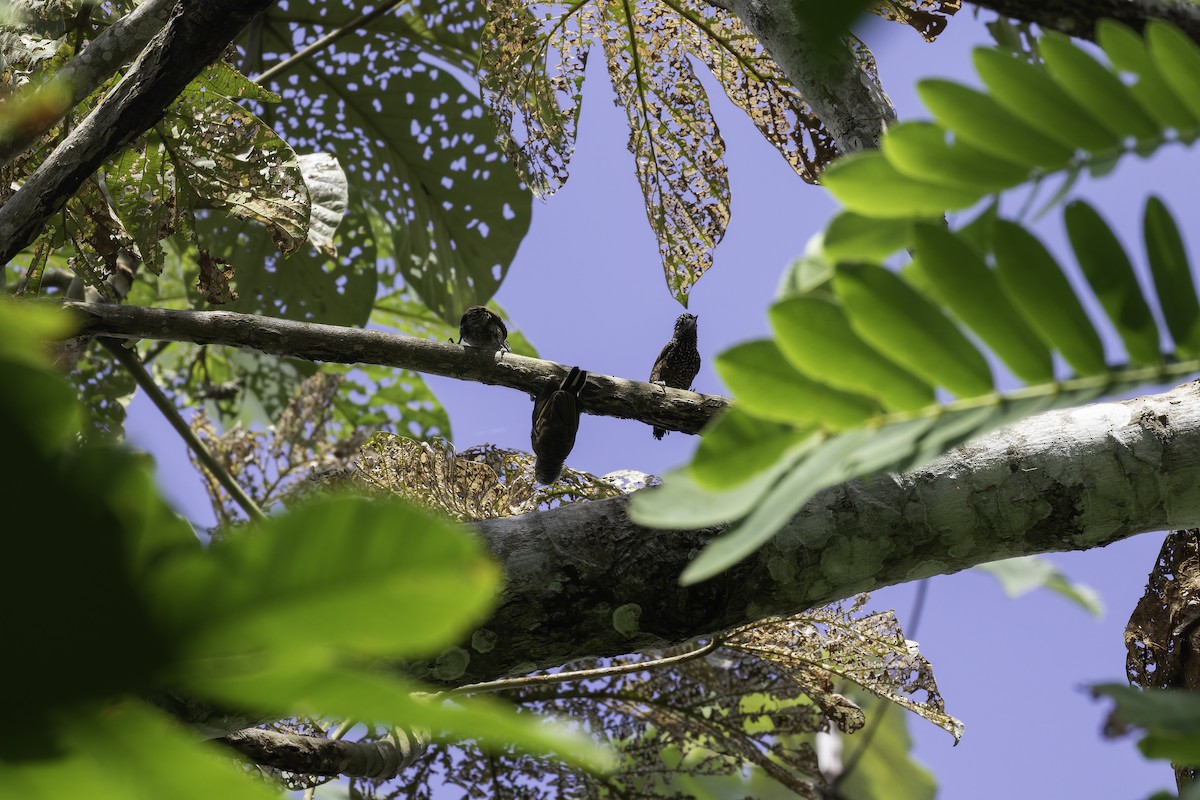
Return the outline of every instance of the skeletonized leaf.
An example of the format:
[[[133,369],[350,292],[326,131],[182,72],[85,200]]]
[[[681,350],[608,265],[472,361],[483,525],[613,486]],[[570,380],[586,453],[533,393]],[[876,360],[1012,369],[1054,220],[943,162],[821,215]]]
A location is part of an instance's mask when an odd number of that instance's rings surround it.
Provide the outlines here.
[[[566,180],[580,112],[587,52],[596,28],[594,5],[587,3],[565,6],[541,6],[537,17],[523,0],[491,0],[488,5],[488,21],[482,34],[484,45],[479,68],[483,100],[497,123],[497,142],[536,197],[552,195]]]
[[[169,108],[156,129],[166,145],[176,171],[175,179],[186,183],[195,195],[228,210],[233,217],[265,224],[277,248],[286,255],[298,249],[307,241],[310,201],[302,172],[293,149],[267,125],[218,90],[203,74],[190,84]]]
[[[1039,241],[1019,225],[1003,220],[997,220],[994,247],[998,278],[1005,291],[1046,344],[1057,349],[1079,375],[1099,374],[1107,370],[1102,341],[1056,261]]]
[[[1159,330],[1136,277],[1129,259],[1112,230],[1092,207],[1083,201],[1074,201],[1065,207],[1064,216],[1067,232],[1078,262],[1093,291],[1120,335],[1131,360],[1136,363],[1155,364],[1161,361]]]
[[[678,15],[665,12],[654,0],[640,0],[636,3],[607,5],[600,34],[613,87],[627,113],[631,134],[628,147],[633,154],[649,220],[657,240],[669,290],[685,306],[690,288],[711,265],[715,246],[722,240],[729,220],[729,192],[723,142],[717,131],[705,91],[694,72],[683,44],[682,20]]]
[[[982,355],[938,307],[889,270],[871,264],[839,264],[833,279],[834,287],[856,331],[873,347],[919,377],[936,386],[944,386],[961,398],[989,393],[993,388],[991,372]]]
[[[1200,306],[1181,234],[1171,214],[1157,197],[1151,196],[1147,201],[1144,213],[1144,234],[1149,263],[1165,320],[1178,351],[1188,354],[1200,353]]]

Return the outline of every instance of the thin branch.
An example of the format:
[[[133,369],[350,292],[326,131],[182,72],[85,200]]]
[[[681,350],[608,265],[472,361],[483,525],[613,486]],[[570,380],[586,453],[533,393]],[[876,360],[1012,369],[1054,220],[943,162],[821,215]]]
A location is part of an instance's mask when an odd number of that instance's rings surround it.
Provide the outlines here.
[[[231,496],[234,501],[244,510],[250,519],[259,520],[265,519],[265,514],[245,492],[224,467],[211,453],[182,418],[178,410],[156,384],[136,355],[117,340],[106,337],[96,338],[132,376],[137,383],[197,457],[200,462]]]
[[[322,37],[280,62],[274,65],[253,79],[256,84],[263,85],[280,74],[290,69],[311,55],[324,49],[339,39],[365,26],[375,19],[389,12],[400,4],[401,0],[392,0],[360,16],[354,20]]]
[[[530,675],[465,685],[441,693],[437,696],[451,696],[509,690],[530,686],[536,686],[608,677],[664,667],[693,660],[713,651],[722,645],[723,637],[712,637],[707,643],[674,655],[625,664],[547,674]]]
[[[512,388],[535,396],[548,383],[561,381],[568,367],[554,362],[389,333],[228,312],[171,310],[123,305],[67,302],[63,305],[82,314],[81,334],[123,338],[180,341],[255,349],[265,353],[321,362],[376,364]],[[732,402],[728,399],[590,372],[579,401],[584,413],[634,419],[669,430],[695,434]]]

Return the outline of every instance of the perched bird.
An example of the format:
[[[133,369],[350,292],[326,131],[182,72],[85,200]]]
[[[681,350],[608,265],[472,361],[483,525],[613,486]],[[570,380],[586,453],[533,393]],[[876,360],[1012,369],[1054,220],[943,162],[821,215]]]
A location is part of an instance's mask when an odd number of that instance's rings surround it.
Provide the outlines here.
[[[700,367],[700,358],[697,347],[697,316],[685,312],[676,319],[672,338],[662,349],[651,370],[650,382],[680,389],[690,389]],[[661,440],[666,432],[663,428],[654,427],[653,434],[655,439]]]
[[[587,373],[573,366],[569,373],[557,387],[549,386],[542,390],[536,398],[532,418],[531,444],[536,456],[535,467],[535,476],[538,482],[545,484],[553,483],[559,476],[565,461],[574,445],[580,417],[578,397],[586,382]]]
[[[467,308],[461,316],[459,329],[460,335],[458,343],[462,343],[470,347],[505,350],[511,352],[511,348],[507,342],[507,329],[501,317],[486,307],[477,305]]]

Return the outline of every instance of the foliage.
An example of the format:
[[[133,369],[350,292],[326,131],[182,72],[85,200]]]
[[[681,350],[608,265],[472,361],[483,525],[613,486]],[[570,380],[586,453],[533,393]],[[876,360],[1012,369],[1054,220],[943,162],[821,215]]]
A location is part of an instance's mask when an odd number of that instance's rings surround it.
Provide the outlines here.
[[[1184,376],[1200,369],[1200,308],[1178,225],[1157,197],[1146,202],[1143,229],[1154,293],[1138,283],[1128,254],[1101,216],[1080,199],[1065,206],[1064,221],[1080,271],[1127,350],[1128,363],[1109,365],[1098,330],[1057,259],[1021,223],[1000,218],[992,202],[966,224],[948,230],[938,219],[944,210],[970,207],[994,192],[1059,171],[1105,170],[1125,152],[1143,152],[1200,134],[1197,119],[1182,116],[1200,97],[1189,84],[1167,74],[1200,69],[1200,48],[1164,23],[1151,23],[1143,40],[1115,23],[1101,22],[1098,37],[1117,69],[1106,67],[1062,38],[1048,34],[1039,42],[1046,69],[991,50],[977,50],[976,63],[988,93],[945,81],[924,81],[920,88],[938,123],[909,122],[889,130],[879,151],[848,156],[829,168],[822,181],[847,205],[790,271],[769,314],[774,338],[742,344],[717,356],[716,367],[739,404],[709,426],[688,469],[669,476],[663,489],[636,497],[630,512],[644,524],[666,527],[738,521],[730,533],[716,540],[684,571],[684,583],[702,580],[752,553],[821,488],[874,472],[910,470],[972,437],[1030,414]],[[1159,308],[1174,346],[1163,348],[1152,307]],[[902,248],[913,257],[899,272],[884,265]],[[1004,384],[1023,383],[1017,390],[1000,391],[992,364],[1005,366]],[[1139,81],[1126,88],[1117,70],[1136,72]],[[1063,121],[1078,112],[1091,132]],[[1171,93],[1170,119],[1158,88]],[[680,498],[706,497],[682,509]]]
[[[8,537],[6,563],[23,565],[3,581],[3,603],[22,612],[7,632],[12,677],[23,687],[8,706],[23,722],[0,737],[0,794],[27,797],[269,797],[274,795],[230,764],[223,751],[200,741],[145,698],[167,689],[218,707],[287,714],[327,713],[428,728],[438,736],[473,737],[557,754],[581,766],[602,767],[605,757],[586,740],[564,729],[516,716],[497,703],[461,699],[450,705],[416,700],[417,686],[377,667],[382,659],[430,657],[455,642],[487,614],[494,600],[499,573],[475,538],[407,504],[341,497],[319,498],[203,548],[188,524],[160,499],[147,459],[111,445],[77,443],[81,416],[72,388],[38,356],[46,340],[64,337],[71,323],[61,312],[5,300],[0,305],[0,370],[7,390],[0,397],[6,419],[19,420],[9,439],[10,465],[21,464],[12,488],[44,517],[38,534]],[[89,652],[87,669],[79,669],[78,652]],[[70,487],[71,503],[61,502],[62,487]]]
[[[840,690],[847,681],[919,713],[959,737],[962,724],[945,714],[929,665],[904,637],[892,612],[864,612],[865,595],[846,607],[836,605],[785,618],[771,618],[721,635],[710,650],[679,649],[648,654],[652,660],[611,659],[567,665],[562,673],[533,676],[528,683],[505,690],[503,681],[482,690],[503,690],[524,715],[570,715],[591,730],[604,733],[620,754],[618,769],[604,776],[514,753],[484,757],[471,742],[436,748],[395,782],[353,781],[354,790],[369,798],[417,797],[432,784],[450,784],[469,792],[492,785],[497,796],[528,798],[557,796],[652,798],[693,796],[694,786],[722,786],[743,794],[748,779],[765,792],[790,791],[787,796],[817,798],[825,785],[813,747],[814,733],[828,729],[850,734],[864,727],[864,712]],[[655,657],[683,658],[671,664],[654,664]],[[599,670],[573,678],[575,670]]]
[[[489,0],[480,71],[485,103],[498,122],[501,147],[537,196],[549,195],[566,181],[579,116],[584,69],[592,42],[599,41],[618,103],[626,109],[630,131],[629,144],[669,290],[685,307],[690,288],[711,265],[728,223],[730,198],[723,143],[704,88],[692,67],[693,60],[707,66],[727,94],[802,178],[812,183],[839,151],[800,91],[787,80],[781,68],[731,11],[697,0],[644,0],[623,4],[586,0],[530,5],[520,0]],[[881,16],[911,25],[932,41],[958,7],[958,2],[929,3],[905,0],[876,5]],[[800,2],[802,19],[827,20],[830,32],[840,34],[865,3],[853,3],[846,18]],[[878,83],[872,54],[853,36],[850,51],[865,80]]]

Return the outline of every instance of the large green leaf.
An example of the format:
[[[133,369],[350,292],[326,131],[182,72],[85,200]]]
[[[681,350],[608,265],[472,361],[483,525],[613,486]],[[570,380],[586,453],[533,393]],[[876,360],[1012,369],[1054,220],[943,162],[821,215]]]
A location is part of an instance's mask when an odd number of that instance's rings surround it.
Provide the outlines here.
[[[811,439],[811,430],[755,417],[737,405],[728,409],[707,426],[690,466],[692,479],[709,490],[724,489],[731,485],[741,484],[770,469],[803,442]]]
[[[456,324],[465,307],[487,301],[498,288],[530,223],[530,196],[495,145],[495,130],[474,93],[438,61],[444,57],[460,70],[468,60],[470,32],[482,29],[484,9],[480,6],[440,9],[431,3],[414,12],[385,19],[362,32],[343,49],[340,43],[301,61],[271,85],[279,89],[290,122],[286,134],[295,148],[334,154],[347,171],[353,202],[376,208],[389,221],[387,232],[396,261],[379,266],[398,270],[408,288],[445,321]],[[335,22],[326,19],[327,4],[299,3],[275,10],[262,27],[260,42],[265,54],[291,54],[295,40],[313,40]],[[345,2],[332,4],[341,19],[357,5]],[[305,119],[304,128],[296,127],[295,119]]]
[[[1197,118],[1172,90],[1157,67],[1141,37],[1127,26],[1109,19],[1101,19],[1097,24],[1097,39],[1115,68],[1136,75],[1137,81],[1128,88],[1147,112],[1164,128],[1173,128],[1182,133],[1194,132],[1200,123]]]
[[[940,79],[927,79],[918,83],[918,92],[922,100],[938,122],[972,145],[998,158],[1020,164],[1052,170],[1064,168],[1072,158],[1072,150],[1024,122],[1002,106],[990,95],[957,83]]]
[[[977,48],[974,52],[974,66],[996,101],[1015,116],[1050,138],[1071,149],[1080,148],[1090,151],[1117,150],[1121,144],[1119,137],[1110,131],[1085,108],[1078,104],[1044,71],[1024,60],[987,48]]]
[[[1083,201],[1074,201],[1064,208],[1064,219],[1068,235],[1081,269],[1123,341],[1130,358],[1134,363],[1155,364],[1161,360],[1159,331],[1151,311],[1143,295],[1129,259],[1112,230],[1092,207]]]
[[[1181,234],[1171,214],[1157,197],[1151,196],[1147,201],[1144,213],[1144,236],[1149,263],[1166,323],[1178,352],[1190,355],[1200,354],[1200,305]]]
[[[878,405],[872,399],[842,391],[808,377],[791,366],[772,340],[757,340],[736,346],[717,356],[715,369],[726,384],[738,395],[739,401],[748,411],[767,420],[804,425],[825,425],[835,428],[844,428],[864,422],[878,410]]]
[[[916,410],[936,402],[932,387],[872,348],[855,332],[840,306],[821,297],[801,296],[785,299],[772,306],[769,315],[778,348],[792,365],[809,376],[843,390],[875,398],[891,410]]]
[[[895,126],[882,140],[881,149],[888,161],[900,172],[912,178],[947,186],[961,192],[974,191],[978,200],[987,192],[1015,186],[1028,178],[1030,171],[1028,167],[990,154],[962,141],[948,144],[946,129],[932,123],[913,122]]]
[[[1071,366],[1081,375],[1093,375],[1107,371],[1103,343],[1058,264],[1039,241],[1023,228],[1013,223],[1001,220],[996,223],[995,254],[999,281],[1008,295],[1047,344],[1057,349]]]
[[[863,214],[884,218],[934,217],[949,209],[967,208],[976,203],[981,196],[979,192],[920,180],[900,172],[878,151],[872,150],[852,154],[837,160],[822,174],[822,182],[831,193],[849,209]]]
[[[990,369],[982,355],[938,307],[895,274],[877,265],[863,264],[839,264],[833,279],[835,289],[854,328],[867,343],[912,373],[936,386],[943,386],[962,398],[989,393],[993,387]]]
[[[1074,46],[1067,37],[1054,31],[1043,31],[1039,44],[1039,51],[1050,74],[1067,93],[1090,112],[1091,116],[1118,137],[1132,136],[1138,139],[1148,139],[1161,135],[1158,126],[1119,78],[1084,51]]]
[[[430,655],[454,643],[491,608],[499,574],[475,538],[404,503],[342,498],[313,502],[268,519],[246,535],[223,540],[203,553],[182,554],[162,564],[149,577],[155,609],[167,627],[187,633],[190,656],[213,665],[220,659],[264,653],[297,664],[328,659],[336,653],[394,657]]]
[[[1165,22],[1153,20],[1146,27],[1144,34],[1150,57],[1167,83],[1192,114],[1200,118],[1200,46],[1176,27]]]
[[[927,224],[917,224],[914,241],[917,255],[913,266],[925,275],[946,307],[973,330],[1009,367],[1017,377],[1029,384],[1053,380],[1053,365],[1050,352],[1014,306],[1002,293],[999,283],[978,252],[961,238],[938,226]]]

